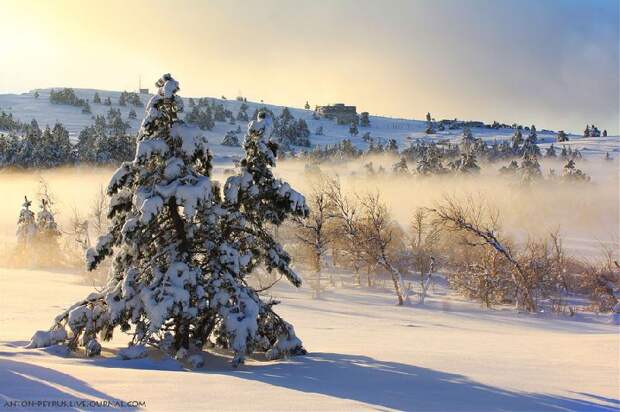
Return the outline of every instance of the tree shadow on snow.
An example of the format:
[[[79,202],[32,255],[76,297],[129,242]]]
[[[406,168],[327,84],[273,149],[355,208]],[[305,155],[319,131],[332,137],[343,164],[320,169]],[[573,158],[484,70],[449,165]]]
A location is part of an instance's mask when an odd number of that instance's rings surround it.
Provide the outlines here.
[[[0,358],[0,410],[6,402],[14,400],[19,401],[25,400],[34,401],[79,401],[90,400],[107,401],[117,405],[120,400],[95,389],[85,382],[67,374],[51,369],[23,362]],[[64,410],[83,410],[88,407],[75,405],[60,408]],[[37,408],[29,406],[25,409]],[[16,408],[24,410],[22,406]],[[136,409],[134,408],[122,408],[125,409]]]
[[[297,357],[285,362],[269,364],[249,364],[236,371],[226,373],[240,378],[257,381],[303,392],[319,394],[361,402],[376,406],[401,410],[482,411],[563,411],[569,410],[586,411],[617,411],[618,401],[587,394],[592,400],[579,399],[543,394],[515,392],[475,382],[464,376],[400,363],[380,361],[369,357],[329,353],[313,353],[303,357]],[[205,369],[197,370],[207,373],[222,373],[222,370],[209,372],[209,360]]]
[[[611,411],[617,412],[620,400],[587,393],[576,393],[581,398],[574,398],[545,394],[517,392],[475,382],[464,376],[401,363],[382,361],[365,356],[328,353],[315,353],[281,362],[251,361],[238,369],[231,369],[229,353],[203,352],[206,367],[189,371],[171,359],[154,360],[149,358],[127,361],[116,359],[81,360],[85,363],[101,367],[143,369],[232,376],[298,391],[323,395],[365,403],[375,407],[402,410],[437,411]],[[26,363],[0,358],[0,406],[8,399],[30,399],[61,400],[93,398],[118,402],[115,398],[94,389],[86,383],[71,376],[54,370]]]

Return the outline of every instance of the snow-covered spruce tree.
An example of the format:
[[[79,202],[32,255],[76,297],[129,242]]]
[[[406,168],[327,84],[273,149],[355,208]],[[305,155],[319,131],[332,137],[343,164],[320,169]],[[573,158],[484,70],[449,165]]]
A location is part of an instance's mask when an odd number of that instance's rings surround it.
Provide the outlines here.
[[[96,337],[98,333],[104,340],[111,339],[113,330],[118,326],[126,332],[133,323],[135,327],[133,343],[147,343],[159,333],[170,331],[175,349],[189,348],[190,322],[207,304],[197,259],[191,252],[193,232],[198,219],[197,208],[212,197],[211,184],[208,176],[209,160],[203,139],[187,137],[182,124],[177,119],[177,114],[182,108],[181,100],[176,95],[178,83],[166,74],[157,84],[160,92],[150,100],[140,131],[138,147],[134,161],[124,163],[114,174],[108,187],[108,194],[111,198],[109,213],[111,228],[87,254],[87,269],[94,270],[106,256],[114,255],[113,270],[107,287],[100,293],[93,293],[85,300],[75,304],[55,319],[55,325],[47,336],[39,331],[33,338],[31,347],[44,346],[55,341],[51,336],[67,336],[64,326],[69,326],[68,345],[73,349],[79,344],[85,346],[87,355],[96,355],[101,349]]]
[[[499,173],[503,175],[512,175],[512,176],[516,175],[519,170],[519,166],[516,160],[511,160],[510,164],[507,166],[503,166],[499,169]]]
[[[537,144],[538,142],[537,131],[535,125],[532,125],[530,129],[530,132],[528,136],[527,141],[531,143],[532,144]]]
[[[570,158],[563,168],[562,177],[563,181],[573,181],[571,182],[580,181],[589,181],[590,177],[581,170],[577,168],[574,160]]]
[[[87,254],[87,267],[92,270],[113,254],[113,269],[108,284],[102,292],[92,294],[57,316],[52,330],[36,332],[29,347],[39,347],[66,341],[71,349],[83,344],[89,357],[98,354],[101,348],[96,336],[109,340],[115,328],[127,331],[134,327],[131,348],[122,357],[144,356],[144,344],[151,344],[179,358],[185,357],[189,350],[199,350],[209,342],[234,351],[233,366],[243,362],[245,355],[254,350],[265,350],[269,358],[305,353],[291,326],[274,313],[271,307],[275,302],[263,303],[256,292],[245,282],[245,278],[259,262],[280,271],[298,285],[301,281],[288,266],[290,259],[264,227],[266,217],[284,219],[289,213],[307,213],[303,197],[269,174],[256,174],[261,162],[248,155],[242,174],[227,183],[229,200],[222,199],[218,186],[210,180],[211,160],[204,137],[197,135],[177,117],[182,108],[182,99],[176,95],[179,85],[170,75],[164,75],[156,84],[159,92],[149,101],[139,134],[136,155],[133,161],[124,163],[114,174],[108,187],[110,229]],[[233,192],[237,194],[235,201],[229,199]],[[254,137],[256,128],[248,135]]]
[[[430,145],[424,149],[422,155],[418,161],[416,168],[416,171],[421,175],[427,175],[442,174],[447,172],[442,163],[442,157],[441,153],[438,148],[434,145]]]
[[[522,159],[520,167],[521,175],[521,179],[522,183],[528,184],[542,177],[541,168],[536,156],[532,156],[526,153]]]
[[[398,143],[397,142],[394,138],[390,138],[387,143],[384,149],[385,151],[394,155],[398,155],[399,151]]]
[[[465,174],[471,174],[480,172],[480,168],[477,163],[476,155],[474,150],[469,150],[461,154],[461,158],[451,163],[451,167],[454,171]]]
[[[246,103],[242,103],[240,107],[237,115],[236,120],[241,121],[245,121],[246,123],[249,119],[247,112],[248,106]]]
[[[88,101],[85,101],[83,105],[82,112],[84,114],[90,114],[92,113],[90,105]]]
[[[62,254],[58,240],[61,234],[52,211],[49,199],[41,199],[40,209],[37,215],[36,223],[37,227],[37,234],[35,238],[35,247],[37,263],[40,265],[47,266],[57,264],[62,261]]]
[[[37,231],[34,214],[30,209],[32,202],[25,196],[19,216],[17,224],[17,231],[16,231],[18,250],[19,253],[26,253],[28,248],[30,247],[36,235]]]
[[[47,153],[47,164],[51,166],[57,166],[65,164],[69,161],[71,155],[72,145],[69,136],[69,132],[62,124],[57,122],[52,129],[52,140],[48,142]]]
[[[225,187],[225,198],[224,205],[228,210],[228,216],[222,231],[232,233],[228,242],[217,245],[227,263],[228,272],[222,271],[221,280],[215,279],[212,284],[224,291],[218,294],[218,311],[223,319],[224,332],[231,348],[235,351],[235,363],[242,362],[244,352],[253,347],[266,351],[267,358],[273,359],[289,355],[306,354],[301,342],[296,336],[293,327],[278,316],[272,309],[276,301],[262,302],[258,294],[245,283],[244,278],[261,262],[269,272],[275,270],[298,288],[301,284],[301,279],[290,267],[290,257],[273,236],[272,228],[280,225],[289,217],[308,217],[309,211],[303,196],[281,180],[274,177],[271,169],[275,164],[278,146],[271,138],[274,129],[272,117],[264,112],[258,112],[256,120],[249,123],[247,133],[243,144],[245,156],[240,163],[240,174],[228,178]],[[237,323],[245,324],[241,329]]]
[[[239,140],[234,131],[228,131],[224,137],[221,143],[222,145],[229,146],[236,146],[234,147],[240,146],[240,144]]]
[[[427,123],[427,127],[425,131],[426,134],[434,134],[436,133],[432,120],[430,112],[428,112],[426,116]]]
[[[514,133],[512,137],[512,148],[514,153],[516,153],[519,151],[520,147],[524,140],[522,134],[521,128],[517,128]]]
[[[463,128],[463,133],[461,143],[461,150],[465,152],[469,152],[474,145],[476,141],[471,131],[468,127]]]
[[[358,128],[355,122],[352,122],[349,128],[349,133],[351,136],[352,137],[357,136],[357,135],[359,132]]]
[[[555,148],[553,144],[552,144],[546,149],[545,153],[545,157],[550,158],[556,158],[557,156],[557,154]]]
[[[564,142],[569,141],[569,139],[566,133],[562,130],[560,130],[556,136],[557,142]]]
[[[51,210],[51,206],[48,199],[41,199],[40,210],[37,214],[36,219],[36,224],[38,233],[39,241],[46,243],[56,239],[61,233],[55,220],[54,215]]]
[[[401,156],[400,160],[392,165],[392,169],[395,174],[405,175],[409,175],[409,171],[406,158]]]
[[[53,199],[49,191],[47,182],[41,177],[38,196],[40,200],[39,210],[36,216],[36,229],[37,231],[34,242],[37,264],[45,266],[56,265],[62,261],[62,254],[59,242],[59,238],[61,234],[55,219],[55,214],[52,208],[53,203]]]
[[[370,127],[369,113],[367,112],[362,112],[360,115],[360,126],[363,127]]]
[[[109,136],[103,133],[98,133],[95,138],[94,147],[95,154],[94,161],[101,164],[119,164],[132,158],[135,152],[136,144],[135,137],[127,134],[112,134]]]

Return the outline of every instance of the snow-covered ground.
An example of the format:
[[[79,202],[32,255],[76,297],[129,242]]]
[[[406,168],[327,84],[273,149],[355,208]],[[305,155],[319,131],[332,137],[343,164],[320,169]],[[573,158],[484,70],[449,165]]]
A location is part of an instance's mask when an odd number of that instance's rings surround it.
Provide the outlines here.
[[[383,290],[366,291],[346,286],[330,290],[319,300],[312,300],[309,289],[294,290],[282,284],[273,294],[283,300],[278,310],[293,324],[310,353],[306,356],[275,362],[252,360],[237,370],[231,369],[226,354],[205,354],[206,367],[192,370],[170,359],[153,358],[125,361],[115,358],[115,352],[126,344],[126,338],[121,334],[104,345],[103,358],[90,359],[67,354],[59,347],[31,350],[22,347],[35,330],[48,328],[52,319],[61,309],[92,291],[79,276],[56,271],[0,269],[0,405],[13,400],[92,400],[145,402],[148,410],[373,410],[460,411],[514,410],[529,411],[613,411],[620,407],[618,366],[620,342],[619,327],[583,319],[579,321],[543,316],[520,315],[511,310],[483,310],[438,288],[424,306],[396,307],[391,292]]]

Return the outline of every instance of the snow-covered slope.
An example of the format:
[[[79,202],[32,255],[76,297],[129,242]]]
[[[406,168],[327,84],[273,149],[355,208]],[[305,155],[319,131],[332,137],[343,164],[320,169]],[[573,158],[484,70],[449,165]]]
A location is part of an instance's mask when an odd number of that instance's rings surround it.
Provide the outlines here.
[[[93,123],[93,117],[97,114],[105,115],[111,106],[91,103],[96,91],[103,99],[110,97],[113,108],[120,109],[124,119],[128,116],[131,105],[123,107],[117,104],[121,92],[90,89],[73,89],[78,97],[90,101],[92,114],[82,114],[81,108],[67,105],[51,104],[49,100],[50,89],[37,89],[39,96],[36,100],[34,96],[35,90],[21,94],[8,94],[0,95],[0,109],[25,122],[35,118],[41,126],[59,121],[65,125],[74,139],[82,129]],[[368,131],[374,138],[395,138],[402,149],[412,140],[417,139],[460,141],[462,130],[447,130],[428,137],[425,133],[426,121],[371,116],[369,129],[360,127],[358,135],[352,139],[354,144],[361,148],[367,147],[360,137]],[[296,118],[303,118],[307,123],[312,134],[310,138],[312,145],[323,145],[337,142],[345,138],[350,138],[348,125],[338,125],[333,121],[323,119],[317,120],[313,119],[311,110],[290,108],[292,115]],[[620,137],[616,136],[583,139],[579,136],[570,135],[570,145],[583,151],[585,156],[604,156],[605,152],[620,153]],[[220,144],[226,132],[236,129],[240,124],[243,130],[246,124],[239,122],[235,125],[217,121],[213,129],[204,133],[217,160],[239,155],[242,150]],[[513,134],[513,129],[472,128],[475,137],[481,137],[487,141],[508,139]],[[284,107],[254,102],[247,102],[250,116],[256,108],[267,107],[278,115]],[[538,134],[541,148],[555,142],[555,134],[541,130]],[[242,102],[234,100],[211,99],[223,104],[236,115]],[[133,131],[137,131],[142,117],[141,109],[136,109],[139,118],[128,121]],[[323,127],[324,135],[318,136],[314,133],[319,126]],[[145,103],[150,96],[142,94],[141,98]],[[185,98],[187,112],[189,99]]]
[[[65,353],[59,346],[40,351],[24,349],[25,341],[35,330],[47,328],[54,316],[69,303],[83,297],[92,290],[80,277],[58,272],[0,269],[0,405],[7,401],[72,400],[142,401],[148,410],[168,411],[177,410],[371,410],[460,411],[615,411],[620,404],[618,372],[619,336],[617,326],[516,314],[513,310],[482,310],[475,304],[464,302],[440,288],[435,290],[425,306],[395,307],[392,292],[381,290],[368,291],[345,286],[325,293],[321,300],[313,300],[308,289],[277,288],[273,294],[284,302],[277,309],[293,324],[310,352],[307,356],[277,362],[251,361],[237,370],[231,369],[226,355],[208,354],[204,368],[191,370],[171,359],[145,359],[126,361],[115,358],[117,350],[126,344],[127,337],[119,333],[112,342],[105,343],[103,357],[91,359]],[[100,409],[85,404],[81,409]],[[56,410],[75,410],[67,406]]]

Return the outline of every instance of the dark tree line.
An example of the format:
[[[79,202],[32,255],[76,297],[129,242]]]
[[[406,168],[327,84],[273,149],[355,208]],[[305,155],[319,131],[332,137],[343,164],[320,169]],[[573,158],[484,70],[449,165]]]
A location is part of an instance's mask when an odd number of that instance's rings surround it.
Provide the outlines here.
[[[144,103],[141,101],[140,97],[137,93],[133,92],[130,92],[124,91],[120,94],[119,98],[119,102],[118,100],[120,106],[126,106],[128,103],[136,107],[144,107]]]
[[[94,125],[87,127],[80,132],[77,143],[72,143],[67,130],[61,123],[57,123],[52,127],[46,126],[42,131],[35,119],[28,125],[21,128],[21,137],[15,133],[0,134],[0,167],[37,168],[46,168],[81,163],[88,163],[115,164],[132,159],[135,151],[135,137],[127,133],[128,126],[119,126],[116,113],[106,118],[102,116],[97,117]]]

